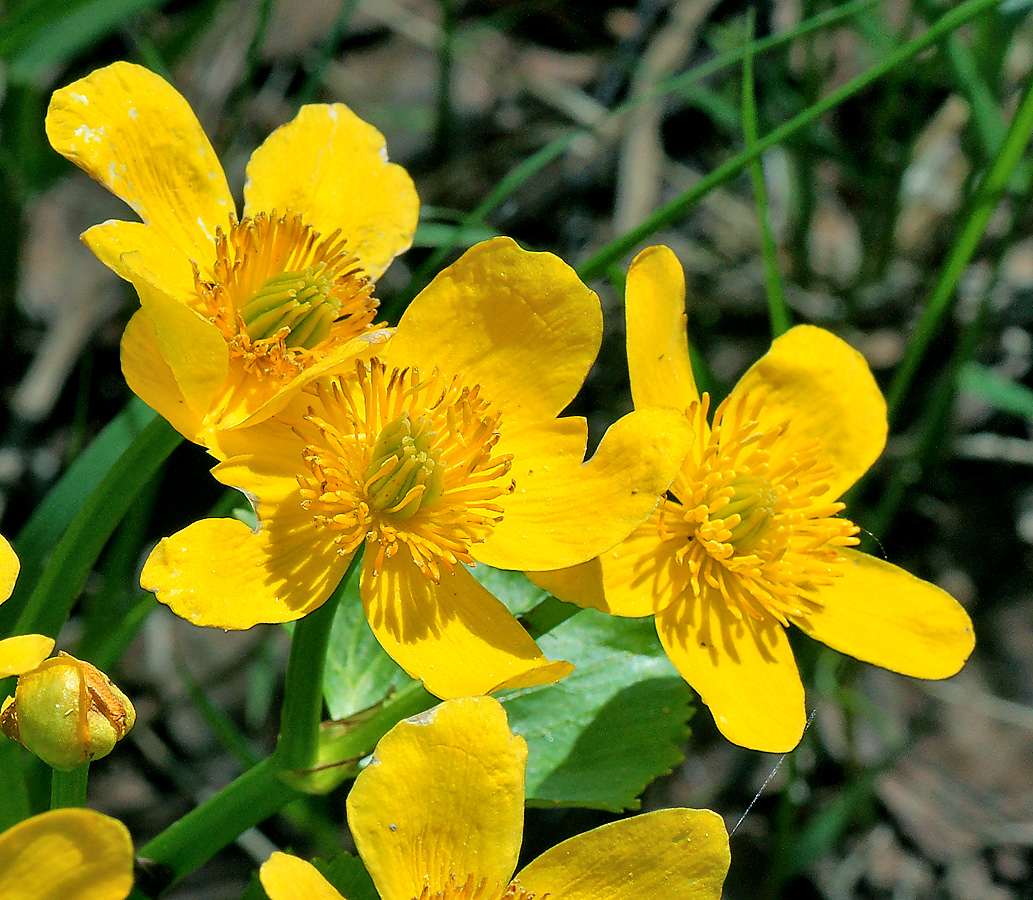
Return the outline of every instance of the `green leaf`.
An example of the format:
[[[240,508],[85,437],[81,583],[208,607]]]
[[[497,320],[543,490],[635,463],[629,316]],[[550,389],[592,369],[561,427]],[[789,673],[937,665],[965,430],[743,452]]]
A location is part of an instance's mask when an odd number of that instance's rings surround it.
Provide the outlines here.
[[[359,594],[359,578],[355,577],[345,589],[337,609],[331,631],[323,682],[323,692],[332,720],[344,719],[371,707],[383,700],[392,689],[397,689],[410,682],[410,678],[383,650],[369,627]]]
[[[378,894],[371,878],[362,862],[358,857],[343,852],[330,862],[315,859],[312,863],[341,895],[348,900],[379,900]]]
[[[1033,420],[1033,390],[975,363],[969,363],[961,370],[959,378],[959,389],[975,394],[998,410]]]
[[[673,770],[684,758],[681,748],[689,734],[686,723],[691,714],[691,692],[659,646],[652,619],[619,619],[594,610],[583,610],[538,640],[549,659],[567,659],[576,665],[575,671],[557,684],[518,690],[500,695],[513,730],[528,741],[527,798],[531,805],[581,806],[616,811],[639,808],[638,795],[654,779]]]
[[[523,572],[496,569],[481,563],[468,569],[478,582],[502,602],[514,616],[520,617],[532,610],[550,596],[547,592],[533,584]]]

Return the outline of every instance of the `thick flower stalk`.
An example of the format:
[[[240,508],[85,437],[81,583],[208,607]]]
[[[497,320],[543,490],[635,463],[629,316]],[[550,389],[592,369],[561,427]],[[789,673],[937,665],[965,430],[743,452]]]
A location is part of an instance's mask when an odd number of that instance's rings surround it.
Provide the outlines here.
[[[804,692],[784,627],[791,623],[835,649],[899,673],[930,679],[946,678],[959,670],[975,646],[971,620],[948,593],[856,548],[858,528],[839,515],[845,505],[837,500],[881,454],[887,434],[886,404],[862,356],[827,331],[802,325],[779,337],[711,415],[708,395],[698,395],[689,360],[685,330],[683,271],[670,249],[656,246],[641,253],[629,269],[626,298],[628,354],[632,394],[637,407],[667,402],[681,408],[696,437],[664,504],[622,544],[589,563],[562,572],[530,573],[531,579],[561,599],[624,616],[654,615],[658,634],[672,662],[710,708],[720,731],[731,741],[755,749],[784,752],[798,744],[805,724]]]
[[[80,809],[63,809],[43,813],[28,819],[0,833],[0,897],[9,900],[124,900],[132,890],[134,855],[131,837],[121,822],[90,810]]]
[[[348,822],[358,850],[382,900],[578,900],[718,900],[729,862],[728,838],[721,818],[708,810],[668,809],[621,820],[569,839],[544,853],[514,876],[522,837],[527,743],[510,732],[504,710],[493,698],[455,699],[395,726],[379,743],[370,763],[358,777],[347,801]],[[284,853],[275,853],[260,869],[261,882],[271,900],[294,900],[301,897],[335,900],[342,898],[310,864]]]
[[[681,414],[669,409],[639,410],[610,427],[590,461],[584,462],[588,428],[584,418],[556,418],[576,395],[599,349],[602,315],[598,299],[557,256],[526,251],[502,238],[473,247],[417,297],[377,357],[307,385],[281,412],[260,424],[223,435],[227,459],[213,470],[216,477],[252,497],[261,524],[257,533],[231,519],[202,520],[160,543],[144,566],[141,583],[181,616],[202,625],[232,628],[296,619],[322,604],[337,586],[355,553],[364,546],[360,591],[370,625],[389,655],[437,696],[451,697],[554,681],[571,670],[566,662],[549,662],[511,614],[465,568],[478,561],[503,569],[538,570],[582,563],[620,542],[653,511],[676,474],[691,434]]]
[[[282,398],[306,380],[357,355],[368,354],[388,333],[373,326],[377,305],[371,294],[374,282],[396,255],[410,246],[418,215],[418,200],[411,179],[400,166],[388,164],[382,135],[341,104],[304,106],[293,121],[276,130],[253,154],[246,169],[243,216],[238,218],[223,170],[189,105],[175,89],[154,73],[133,64],[116,62],[54,93],[45,125],[52,146],[136,210],[143,222],[109,221],[90,228],[82,238],[99,259],[136,287],[142,307],[129,323],[122,344],[122,367],[130,388],[188,438],[217,452],[219,431],[273,411]]]

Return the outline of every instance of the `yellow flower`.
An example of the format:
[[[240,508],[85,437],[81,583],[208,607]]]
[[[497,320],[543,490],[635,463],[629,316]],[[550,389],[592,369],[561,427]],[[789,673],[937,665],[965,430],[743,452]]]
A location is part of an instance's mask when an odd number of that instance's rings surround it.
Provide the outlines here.
[[[87,809],[61,809],[39,814],[0,833],[0,897],[9,900],[123,900],[132,891],[134,854],[130,834],[121,822]]]
[[[683,408],[696,437],[666,502],[620,546],[585,565],[561,572],[531,573],[532,580],[562,599],[623,616],[654,615],[658,634],[673,663],[711,709],[719,729],[732,742],[755,749],[783,752],[797,745],[805,724],[804,691],[783,626],[791,623],[831,647],[896,672],[928,679],[946,678],[959,670],[975,645],[970,618],[948,593],[888,563],[853,549],[858,528],[837,514],[845,507],[837,500],[881,454],[887,433],[886,405],[863,357],[829,332],[810,326],[796,327],[774,341],[770,351],[745,374],[708,423],[709,398],[696,392],[685,336],[684,275],[672,251],[654,246],[638,256],[627,275],[627,350],[635,406],[666,402]]]
[[[203,130],[184,98],[159,76],[139,66],[116,62],[54,93],[46,119],[47,133],[53,147],[130,205],[144,222],[107,221],[84,232],[83,240],[104,263],[135,286],[143,306],[130,322],[122,342],[122,368],[131,389],[172,423],[187,438],[217,450],[217,432],[276,409],[277,398],[319,372],[376,346],[387,334],[371,328],[376,311],[371,286],[395,256],[410,246],[418,215],[418,200],[410,178],[398,165],[388,165],[382,135],[341,104],[304,106],[292,122],[276,130],[253,154],[246,169],[243,218],[239,219],[222,169]]]
[[[494,699],[483,697],[447,701],[431,711],[397,724],[380,742],[371,761],[356,780],[347,802],[349,826],[359,853],[383,900],[571,900],[718,900],[729,861],[728,839],[721,818],[708,810],[668,809],[621,820],[565,841],[544,853],[513,877],[520,849],[524,812],[524,776],[527,748],[523,739],[510,733],[503,707]],[[260,869],[261,882],[271,900],[342,900],[340,896],[308,862],[276,852]]]
[[[561,260],[551,254],[526,252],[502,237],[472,248],[415,299],[379,356],[346,374],[317,380],[300,392],[281,413],[253,427],[223,434],[228,459],[212,471],[220,481],[242,489],[255,502],[261,526],[256,534],[231,518],[202,520],[160,543],[145,565],[140,582],[178,614],[198,624],[232,628],[296,619],[322,604],[339,583],[356,551],[365,544],[360,591],[370,625],[389,655],[437,696],[450,697],[555,681],[571,670],[566,662],[549,662],[511,614],[463,566],[476,560],[505,570],[549,569],[584,562],[620,542],[651,513],[676,474],[690,435],[682,415],[671,409],[639,410],[610,427],[591,460],[584,464],[588,424],[580,417],[555,418],[576,396],[602,340],[600,301]]]

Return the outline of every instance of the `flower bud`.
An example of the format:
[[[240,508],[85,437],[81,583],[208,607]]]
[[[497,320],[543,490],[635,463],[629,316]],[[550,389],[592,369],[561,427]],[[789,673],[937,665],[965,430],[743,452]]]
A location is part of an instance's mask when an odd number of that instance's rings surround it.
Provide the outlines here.
[[[135,723],[135,711],[130,701],[105,674],[92,665],[62,652],[55,657],[45,660],[35,669],[19,677],[14,698],[8,698],[0,712],[0,729],[10,738],[17,741],[56,770],[69,771],[111,752],[116,742],[125,736]]]

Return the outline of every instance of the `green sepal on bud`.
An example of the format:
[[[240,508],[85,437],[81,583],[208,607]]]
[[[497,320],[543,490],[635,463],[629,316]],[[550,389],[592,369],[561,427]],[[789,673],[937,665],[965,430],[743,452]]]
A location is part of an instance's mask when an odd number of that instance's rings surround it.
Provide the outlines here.
[[[0,711],[0,730],[58,771],[70,771],[90,761],[106,756],[135,724],[135,709],[126,695],[103,673],[92,665],[62,652],[55,657],[45,660],[35,669],[19,677],[14,697],[7,700]]]

